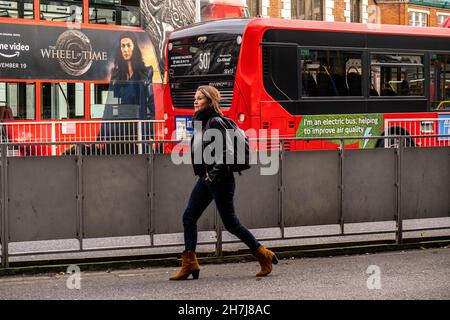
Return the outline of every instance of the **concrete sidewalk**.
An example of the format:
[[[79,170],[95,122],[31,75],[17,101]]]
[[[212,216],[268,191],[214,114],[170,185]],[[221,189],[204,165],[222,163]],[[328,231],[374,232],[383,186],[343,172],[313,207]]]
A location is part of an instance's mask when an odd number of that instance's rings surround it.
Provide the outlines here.
[[[274,269],[273,273],[265,278],[256,278],[255,273],[260,269],[256,261],[219,264],[203,264],[199,280],[181,281],[168,281],[168,277],[177,271],[179,267],[146,267],[124,270],[84,271],[82,266],[79,281],[80,289],[74,289],[76,282],[74,276],[62,273],[21,276],[8,276],[0,277],[0,299],[105,299],[109,300],[122,299],[129,300],[140,299],[225,299],[358,299],[450,299],[450,247],[438,248],[398,251],[359,255],[309,258],[290,258],[286,256]]]

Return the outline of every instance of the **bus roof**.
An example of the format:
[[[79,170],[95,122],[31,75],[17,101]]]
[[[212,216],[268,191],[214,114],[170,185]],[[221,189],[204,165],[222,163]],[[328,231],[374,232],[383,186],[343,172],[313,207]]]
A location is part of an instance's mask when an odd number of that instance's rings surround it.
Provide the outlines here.
[[[240,18],[213,20],[189,25],[176,30],[170,34],[170,40],[191,37],[204,34],[242,34],[246,27],[265,30],[272,29],[299,30],[317,31],[338,32],[370,34],[400,35],[415,36],[442,37],[450,37],[450,29],[439,27],[416,27],[400,25],[378,24],[349,23],[345,22],[332,22],[291,19],[259,18],[245,19]]]
[[[450,29],[439,27],[416,27],[400,25],[376,24],[351,23],[343,22],[334,22],[288,19],[262,18],[253,18],[247,26],[265,29],[279,29],[302,30],[317,31],[340,32],[344,32],[370,34],[381,34],[404,35],[426,36],[433,37],[450,37]]]
[[[244,29],[247,25],[249,23],[250,19],[233,18],[235,19],[224,19],[207,21],[199,23],[189,25],[185,27],[176,30],[172,32],[170,36],[170,40],[171,40],[189,37],[205,34],[242,34]]]

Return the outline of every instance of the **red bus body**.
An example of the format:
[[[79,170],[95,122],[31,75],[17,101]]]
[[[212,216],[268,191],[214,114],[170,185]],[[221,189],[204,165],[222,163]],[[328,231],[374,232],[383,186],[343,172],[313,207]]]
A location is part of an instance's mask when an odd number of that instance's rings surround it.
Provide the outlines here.
[[[441,27],[448,28],[450,28],[450,17],[448,18],[442,23]]]
[[[279,31],[303,31],[334,34],[337,39],[343,33],[365,35],[374,37],[385,35],[412,36],[411,41],[415,38],[445,39],[444,45],[447,54],[450,54],[450,30],[442,28],[424,28],[390,25],[375,25],[351,23],[255,18],[241,23],[245,25],[242,31],[242,38],[234,81],[231,105],[227,108],[223,108],[225,115],[235,120],[242,129],[278,129],[280,137],[295,137],[303,117],[303,114],[293,114],[287,110],[266,90],[263,80],[263,45],[265,32],[272,29],[275,33]],[[175,116],[193,116],[193,108],[187,100],[182,108],[174,107],[172,90],[173,82],[169,76],[169,82],[164,94],[164,111],[168,130],[166,138],[171,138],[175,129]],[[169,42],[183,42],[183,36],[188,35],[193,39],[197,37],[207,37],[219,33],[219,29],[224,28],[233,22],[224,21],[207,23],[188,29],[184,29],[173,33]],[[431,112],[427,110],[416,112],[396,112],[390,113],[382,112],[383,123],[390,119],[437,119],[440,114],[448,116],[448,112]],[[337,144],[331,141],[302,141],[292,142],[286,141],[285,148],[291,150],[336,148]],[[383,126],[380,135],[397,134],[408,134],[412,127],[420,127],[422,123],[418,122],[408,127],[402,127],[390,132]],[[360,142],[354,142],[346,147],[353,148],[360,147]],[[418,146],[423,145],[422,139],[417,138],[414,143]],[[432,130],[436,135],[438,127],[434,124]],[[332,99],[325,99],[324,103],[333,103]],[[342,110],[339,114],[345,116],[346,112]],[[170,60],[165,64],[170,68]],[[192,101],[195,91],[191,91]],[[449,145],[448,139],[443,145]],[[170,59],[170,49],[167,54]],[[210,81],[213,86],[215,81]]]

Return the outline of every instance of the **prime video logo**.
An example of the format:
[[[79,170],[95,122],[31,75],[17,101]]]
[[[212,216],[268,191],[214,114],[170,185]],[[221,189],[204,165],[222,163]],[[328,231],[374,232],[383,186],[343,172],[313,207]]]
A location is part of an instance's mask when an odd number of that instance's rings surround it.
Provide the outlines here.
[[[171,153],[171,160],[175,165],[188,164],[204,164],[208,165],[217,164],[233,164],[235,160],[238,165],[244,163],[245,155],[245,145],[241,139],[236,138],[244,133],[251,142],[250,144],[255,151],[249,151],[249,164],[254,165],[260,165],[260,175],[275,175],[279,172],[280,149],[279,130],[275,129],[271,130],[264,129],[258,130],[254,129],[242,130],[226,129],[224,134],[221,130],[213,128],[202,130],[202,125],[201,121],[194,121],[194,130],[192,143],[186,143],[185,140],[178,143],[173,149]],[[172,132],[171,140],[175,140],[176,132]],[[257,139],[257,137],[270,137],[270,139]],[[193,157],[191,155],[191,144],[192,148]],[[278,146],[273,148],[268,146]]]

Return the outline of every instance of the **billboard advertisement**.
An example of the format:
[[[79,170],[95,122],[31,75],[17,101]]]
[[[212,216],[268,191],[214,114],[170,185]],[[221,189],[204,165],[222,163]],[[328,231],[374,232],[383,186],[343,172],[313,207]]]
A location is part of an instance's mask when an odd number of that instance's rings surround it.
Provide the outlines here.
[[[127,59],[127,55],[134,58],[135,77],[142,78],[144,73],[149,74],[149,69],[157,68],[156,58],[149,36],[144,32],[117,31],[111,30],[77,29],[64,27],[35,25],[2,23],[0,31],[0,79],[10,79],[89,80],[94,81],[127,80],[118,78],[121,74],[121,60]]]

